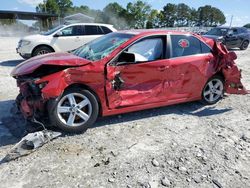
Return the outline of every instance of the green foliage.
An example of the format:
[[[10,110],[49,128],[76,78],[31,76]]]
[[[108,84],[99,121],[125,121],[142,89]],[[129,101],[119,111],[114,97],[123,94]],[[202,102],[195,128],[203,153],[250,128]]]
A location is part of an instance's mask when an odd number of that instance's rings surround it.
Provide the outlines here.
[[[176,21],[176,25],[179,26],[188,26],[189,22],[189,21],[191,18],[191,8],[187,5],[183,3],[179,4],[177,6],[177,13],[176,17],[177,17]]]
[[[102,18],[102,22],[107,23],[109,23],[113,25],[118,29],[122,29],[128,27],[128,24],[126,20],[126,14],[127,16],[126,8],[125,10],[122,6],[115,2],[116,3],[111,3],[106,6],[103,10],[102,14],[100,14]]]
[[[170,3],[168,3],[168,4],[164,6],[162,11],[161,12],[161,27],[174,27],[175,25],[175,23],[177,19],[177,5]]]
[[[197,13],[198,21],[198,25],[205,26],[214,26],[221,25],[226,23],[226,19],[222,11],[217,8],[213,7],[209,5],[205,5],[207,6],[200,7],[198,8]]]
[[[250,30],[250,23],[247,24],[242,27],[244,27],[249,28]]]
[[[36,11],[39,12],[45,12],[54,14],[58,14],[61,17],[65,16],[65,13],[71,8],[73,4],[71,0],[47,0],[43,3],[41,3],[36,7]]]
[[[151,11],[151,6],[147,3],[139,0],[133,3],[129,2],[127,5],[127,9],[128,17],[126,17],[130,20],[131,26],[132,26],[137,29],[144,28],[146,27],[146,23],[148,19],[149,15]]]
[[[160,23],[160,16],[159,18],[160,13],[156,10],[154,9],[150,12],[146,26],[147,29],[156,28],[158,28]]]

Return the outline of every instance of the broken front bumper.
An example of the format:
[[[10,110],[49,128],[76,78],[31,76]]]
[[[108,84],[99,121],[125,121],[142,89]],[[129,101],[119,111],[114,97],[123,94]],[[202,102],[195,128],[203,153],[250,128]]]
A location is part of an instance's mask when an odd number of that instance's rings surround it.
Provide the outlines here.
[[[26,119],[40,118],[40,117],[44,115],[45,103],[43,99],[41,94],[41,90],[38,85],[37,85],[32,81],[17,81],[17,84],[20,89],[20,93],[17,97],[16,99],[16,103],[18,108],[22,113]]]

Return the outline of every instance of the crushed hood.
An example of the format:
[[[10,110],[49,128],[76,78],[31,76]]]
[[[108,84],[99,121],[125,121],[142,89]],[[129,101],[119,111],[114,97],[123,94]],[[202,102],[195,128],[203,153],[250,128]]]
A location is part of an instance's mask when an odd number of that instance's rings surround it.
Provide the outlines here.
[[[53,54],[49,54],[38,56],[35,57],[25,61],[14,68],[11,73],[11,76],[15,77],[17,76],[21,76],[33,73],[33,72],[41,66],[44,65],[48,65],[65,66],[67,67],[82,66],[90,63],[92,61],[87,60],[69,53],[51,53]]]

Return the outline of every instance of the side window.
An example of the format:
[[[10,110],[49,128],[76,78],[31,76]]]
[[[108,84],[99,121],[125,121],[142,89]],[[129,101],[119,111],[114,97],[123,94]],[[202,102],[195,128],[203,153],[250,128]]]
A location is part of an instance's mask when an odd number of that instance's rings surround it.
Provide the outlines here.
[[[247,33],[247,29],[243,27],[244,28],[240,28],[240,33]]]
[[[212,51],[207,45],[202,42],[200,42],[201,44],[202,53],[204,54],[207,53],[211,53]]]
[[[90,25],[86,25],[85,28],[85,34],[88,35],[103,35],[103,33],[99,26]]]
[[[238,29],[234,28],[236,29],[233,29],[233,34],[235,35],[239,33]]]
[[[62,35],[63,36],[72,36],[73,34],[73,26],[71,26],[66,28],[62,30],[61,29]]]
[[[202,53],[201,46],[201,41],[196,38],[192,36],[182,35],[172,35],[171,38],[171,43],[172,49],[171,47],[172,54],[171,58],[177,57],[193,55],[200,54]]]
[[[238,29],[236,28],[232,28],[234,29],[230,29],[228,32],[229,35],[234,35],[238,34]]]
[[[108,28],[104,26],[100,26],[102,30],[104,33],[105,34],[111,33],[112,31]]]
[[[77,36],[82,35],[84,34],[84,30],[83,26],[71,26],[66,28],[62,30],[61,29],[62,35],[63,36]]]
[[[137,60],[142,62],[147,61],[152,61],[160,59],[164,58],[163,57],[163,39],[161,38],[147,38],[149,39],[145,39],[134,44],[127,49],[127,52],[134,53],[136,57]]]

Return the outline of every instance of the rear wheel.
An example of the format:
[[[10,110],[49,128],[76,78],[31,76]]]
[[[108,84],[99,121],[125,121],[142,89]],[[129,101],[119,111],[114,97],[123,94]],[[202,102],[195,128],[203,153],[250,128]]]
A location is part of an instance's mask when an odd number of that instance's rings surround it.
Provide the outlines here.
[[[67,132],[72,132],[79,133],[84,131],[88,128],[93,125],[96,120],[98,116],[99,108],[98,103],[95,97],[92,93],[87,90],[83,90],[79,88],[71,88],[64,93],[58,100],[52,100],[48,106],[48,110],[50,119],[52,125],[54,125]]]
[[[223,97],[224,93],[224,79],[220,76],[216,75],[209,79],[204,88],[202,92],[202,102],[206,104],[214,104],[220,100]]]
[[[246,50],[248,48],[249,42],[250,41],[243,41],[243,42],[240,48],[242,50]]]
[[[54,51],[50,48],[46,46],[40,46],[42,47],[38,47],[37,50],[36,48],[32,55],[33,56],[42,55],[47,54],[52,52]]]

